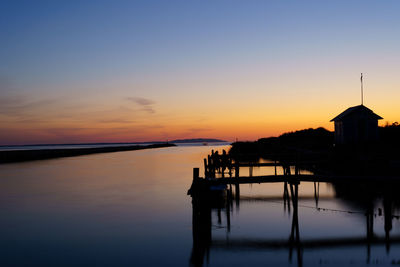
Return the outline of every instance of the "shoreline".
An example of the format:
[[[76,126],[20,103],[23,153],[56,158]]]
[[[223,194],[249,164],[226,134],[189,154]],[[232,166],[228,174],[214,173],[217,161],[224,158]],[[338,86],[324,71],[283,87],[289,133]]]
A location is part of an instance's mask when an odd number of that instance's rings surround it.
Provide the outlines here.
[[[70,157],[102,153],[107,153],[138,150],[169,147],[176,146],[175,144],[167,143],[162,143],[164,144],[140,145],[124,146],[106,147],[84,148],[58,149],[48,149],[26,150],[18,150],[0,151],[0,164],[12,163],[30,161],[51,159],[55,158]]]

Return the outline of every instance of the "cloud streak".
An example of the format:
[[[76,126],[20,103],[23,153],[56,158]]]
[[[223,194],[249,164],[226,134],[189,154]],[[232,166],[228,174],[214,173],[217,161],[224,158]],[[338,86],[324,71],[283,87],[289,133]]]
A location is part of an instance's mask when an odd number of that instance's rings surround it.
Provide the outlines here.
[[[101,119],[96,122],[107,124],[116,124],[114,123],[121,124],[132,124],[136,122],[132,120],[129,120],[121,118],[117,118],[113,119]]]
[[[129,101],[133,102],[141,107],[141,111],[142,110],[150,114],[154,114],[155,112],[154,106],[155,102],[153,100],[145,98],[139,97],[127,97],[126,99]]]
[[[0,97],[0,115],[16,117],[24,117],[38,110],[53,104],[55,104],[56,100],[52,99],[34,100],[30,100],[25,97],[17,96],[6,96],[4,97]]]

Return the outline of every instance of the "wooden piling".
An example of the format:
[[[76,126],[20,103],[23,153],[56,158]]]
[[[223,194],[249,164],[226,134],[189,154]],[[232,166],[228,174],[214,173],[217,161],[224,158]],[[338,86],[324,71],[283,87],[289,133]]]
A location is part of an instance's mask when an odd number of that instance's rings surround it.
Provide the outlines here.
[[[239,176],[239,163],[236,159],[235,161],[235,178],[238,178]]]
[[[193,181],[195,181],[199,179],[200,179],[199,176],[199,168],[193,168]]]
[[[230,157],[228,160],[228,165],[230,179],[232,176],[232,160]]]
[[[208,155],[208,177],[211,178],[215,178],[215,166],[213,158],[214,151],[212,151],[212,155]]]
[[[236,181],[235,186],[235,190],[236,204],[237,208],[239,207],[240,195],[240,188],[239,184],[236,179]],[[235,162],[235,179],[239,178],[239,163],[236,159]]]
[[[207,160],[208,159],[204,158],[204,173],[205,177],[208,177],[208,171]]]

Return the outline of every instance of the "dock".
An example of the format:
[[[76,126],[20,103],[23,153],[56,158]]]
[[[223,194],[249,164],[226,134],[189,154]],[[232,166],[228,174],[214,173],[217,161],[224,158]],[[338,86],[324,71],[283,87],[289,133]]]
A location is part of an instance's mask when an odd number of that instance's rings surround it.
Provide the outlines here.
[[[200,168],[193,168],[193,181],[188,193],[192,198],[192,215],[193,247],[190,262],[193,266],[203,266],[205,259],[208,259],[211,249],[216,249],[233,251],[274,249],[275,250],[288,250],[288,258],[290,263],[295,256],[299,267],[303,267],[303,252],[307,249],[319,249],[362,246],[366,248],[366,262],[371,263],[371,250],[374,245],[384,245],[388,252],[391,245],[400,243],[400,236],[390,236],[393,220],[400,220],[400,215],[394,214],[391,208],[400,183],[400,176],[373,176],[335,175],[331,173],[314,172],[310,170],[317,170],[318,161],[302,161],[293,157],[289,157],[294,160],[262,162],[246,162],[231,157],[225,152],[220,154],[213,151],[204,160],[204,177],[200,177]],[[231,215],[234,208],[239,211],[240,201],[260,201],[282,203],[284,212],[291,214],[291,225],[288,229],[288,239],[262,238],[258,239],[234,238],[214,238],[213,233],[212,210],[217,211],[217,219],[218,227],[225,228],[228,236],[231,231]],[[299,207],[315,209],[324,212],[344,212],[365,219],[365,235],[353,237],[340,237],[332,238],[328,237],[317,239],[300,238]],[[364,209],[356,211],[348,210],[333,210],[319,206],[319,182],[327,182],[342,190],[342,194],[349,196],[355,195],[366,200]],[[240,196],[240,184],[257,184],[261,183],[283,183],[283,196]],[[371,198],[362,194],[373,192],[377,195],[380,190],[389,190],[383,201],[383,210],[375,210]],[[299,196],[299,186],[301,182],[314,182],[314,195]],[[378,236],[374,231],[374,219],[381,216],[384,222],[384,236]],[[254,175],[254,168],[270,168],[271,175]],[[315,200],[315,206],[309,206],[299,205],[299,199]],[[223,225],[222,214],[226,216]]]
[[[316,165],[320,162],[314,161],[304,161],[300,160],[261,162],[244,162],[229,156],[224,150],[222,154],[212,151],[210,155],[203,160],[204,164],[204,177],[200,177],[199,168],[193,168],[193,182],[191,187],[188,192],[189,196],[193,193],[215,187],[226,185],[252,184],[269,183],[284,183],[286,182],[291,184],[303,182],[317,182],[340,183],[371,183],[378,182],[382,184],[400,182],[400,176],[358,175],[337,175],[330,173],[312,173],[308,170],[316,170]],[[274,167],[274,174],[270,175],[253,175],[253,168]],[[248,173],[244,173],[240,170],[244,167],[248,168]]]

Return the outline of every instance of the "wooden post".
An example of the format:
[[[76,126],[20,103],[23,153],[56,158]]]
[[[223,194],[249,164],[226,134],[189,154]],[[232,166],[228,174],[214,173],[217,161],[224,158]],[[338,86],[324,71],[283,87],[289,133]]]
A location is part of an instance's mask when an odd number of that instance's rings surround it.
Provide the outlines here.
[[[208,156],[208,167],[209,177],[213,178],[214,176],[214,166],[213,157],[209,155]]]
[[[298,156],[296,153],[295,166],[295,174],[297,177],[300,173],[300,171],[298,165]]]
[[[232,177],[232,160],[230,157],[228,161],[229,175],[231,179]]]
[[[238,178],[239,176],[239,162],[235,160],[235,177]]]
[[[208,159],[204,158],[204,168],[205,178],[209,177],[208,176],[208,172],[207,168],[208,168],[207,164],[207,160]]]
[[[236,204],[237,209],[239,207],[240,195],[240,187],[238,182],[237,181],[239,180],[236,180],[235,187]],[[239,177],[239,161],[235,160],[235,178],[238,179]]]
[[[197,181],[199,178],[199,168],[193,168],[193,181]]]

